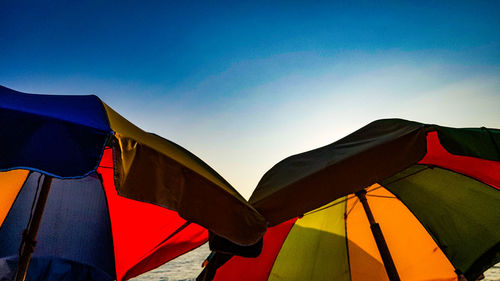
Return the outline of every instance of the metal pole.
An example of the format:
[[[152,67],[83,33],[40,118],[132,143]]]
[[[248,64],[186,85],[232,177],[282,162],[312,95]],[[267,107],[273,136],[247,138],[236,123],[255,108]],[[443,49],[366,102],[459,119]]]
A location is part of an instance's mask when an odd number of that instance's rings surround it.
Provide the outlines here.
[[[52,177],[45,175],[38,198],[35,198],[36,204],[32,219],[28,224],[27,229],[23,233],[23,237],[21,246],[17,272],[15,280],[18,281],[25,281],[26,275],[30,260],[36,244],[36,238],[49,192],[52,180]]]
[[[370,224],[370,227],[375,240],[379,251],[381,256],[387,273],[390,281],[400,281],[400,279],[392,258],[385,240],[380,227],[378,223],[376,223],[366,198],[366,190],[362,190],[355,193],[358,198],[362,204]]]

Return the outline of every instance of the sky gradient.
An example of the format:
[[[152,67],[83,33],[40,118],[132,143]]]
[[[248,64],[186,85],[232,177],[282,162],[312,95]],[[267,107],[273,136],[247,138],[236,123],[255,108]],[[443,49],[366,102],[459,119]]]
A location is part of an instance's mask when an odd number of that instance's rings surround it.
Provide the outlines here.
[[[328,144],[377,119],[392,117],[456,127],[500,127],[500,1],[414,1],[403,3],[396,1],[298,1],[249,2],[165,1],[0,1],[0,84],[23,92],[57,94],[95,94],[129,120],[144,129],[156,133],[181,145],[200,157],[215,169],[246,197],[250,195],[262,175],[277,162],[288,156]]]

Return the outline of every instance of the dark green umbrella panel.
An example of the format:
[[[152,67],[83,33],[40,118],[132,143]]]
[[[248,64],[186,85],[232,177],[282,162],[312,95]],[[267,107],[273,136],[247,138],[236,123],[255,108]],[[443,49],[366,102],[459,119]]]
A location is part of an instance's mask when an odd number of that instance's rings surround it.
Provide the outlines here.
[[[256,258],[233,257],[217,270],[214,280],[266,281],[271,280],[343,280],[350,281],[377,280],[455,280],[462,273],[471,281],[500,260],[500,130],[481,128],[460,129],[424,124],[398,119],[377,120],[332,144],[287,158],[275,165],[262,178],[249,201],[269,222],[271,226],[265,236],[262,254]],[[370,231],[372,224],[368,214],[363,211],[366,205],[371,209],[370,214],[384,237],[388,253],[392,258],[393,267],[387,266],[377,240]],[[395,268],[395,277],[387,277],[391,274],[389,268]]]

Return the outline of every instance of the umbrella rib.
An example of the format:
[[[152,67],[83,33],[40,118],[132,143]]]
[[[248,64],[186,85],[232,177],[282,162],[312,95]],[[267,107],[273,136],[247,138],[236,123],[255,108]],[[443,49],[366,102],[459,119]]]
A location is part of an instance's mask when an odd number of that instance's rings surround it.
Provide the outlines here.
[[[309,212],[305,214],[304,215],[304,216],[313,214],[317,212],[322,211],[329,208],[337,205],[347,201],[351,199],[357,199],[357,197],[355,196],[347,196],[346,198],[342,200],[315,210]],[[418,173],[429,168],[430,167],[426,167],[426,168],[420,170],[416,172],[406,176],[398,179],[390,183],[386,184],[387,185],[391,184],[408,177]],[[367,194],[367,196],[374,197],[387,198],[394,199],[397,197],[385,196],[379,195]],[[356,201],[348,212],[347,211],[345,217],[347,217],[352,210],[354,208],[358,201]],[[372,189],[368,191],[367,189],[367,192],[372,192],[379,189],[383,187],[384,186],[379,185],[379,186]]]
[[[337,205],[347,201],[351,199],[356,198],[355,196],[349,197],[348,195],[346,198],[340,201],[334,203],[330,205],[326,206],[323,207],[309,212],[305,214],[304,215],[304,216],[316,213],[317,212],[324,210]]]
[[[138,262],[134,265],[134,267],[145,260],[145,258],[146,258],[156,251],[161,245],[170,239],[174,236],[179,233],[184,229],[192,223],[188,221],[185,222],[185,223],[178,228],[176,230],[163,240],[154,247],[147,253],[140,258]]]
[[[36,199],[38,196],[38,194],[40,186],[40,180],[42,175],[40,174],[38,179],[37,182],[37,190],[36,188],[34,197],[30,211],[30,215],[28,220],[27,227],[31,224],[32,219],[33,215],[33,211],[35,207]],[[18,251],[19,256],[21,255],[22,251],[22,243],[21,243],[19,248]],[[31,170],[25,180],[25,182],[29,178],[32,173]],[[26,185],[26,182],[22,184],[24,185],[25,183]]]
[[[344,218],[344,219],[348,219],[347,218],[350,213],[354,208],[359,201],[360,200],[356,200],[353,204],[351,208],[350,208],[348,212],[345,213]],[[358,199],[356,197],[352,197],[354,198]]]
[[[26,228],[22,234],[22,240],[19,252],[19,260],[15,277],[16,281],[25,281],[29,264],[36,245],[36,238],[40,225],[50,190],[53,177],[45,175],[43,181],[41,189],[39,185],[41,176],[40,174],[36,193],[38,193],[38,189],[40,188],[39,194],[34,200],[36,203],[34,211],[31,209],[30,220]]]
[[[407,178],[417,174],[424,171],[425,170],[432,168],[428,165],[423,168],[417,171],[410,174],[406,175],[403,177],[396,179],[391,182],[385,184],[383,185],[387,186],[400,181]],[[381,186],[376,189],[382,188],[383,187]],[[371,191],[375,190],[375,189],[371,190]]]
[[[366,191],[367,193],[375,191],[383,187],[383,185],[382,187],[379,183],[378,186],[370,190],[367,189],[370,187],[366,188]]]
[[[393,196],[376,195],[372,194],[368,194],[365,196],[370,197],[385,198],[393,199],[397,199],[397,197]]]
[[[42,174],[39,174],[39,176],[37,182],[37,187],[35,191],[35,193],[32,204],[30,212],[30,215],[28,221],[27,228],[28,228],[32,221],[33,214],[35,207],[35,206],[37,199],[39,193],[41,180]],[[19,249],[19,253],[21,253],[21,246]],[[31,172],[30,173],[27,178],[30,176]]]
[[[159,247],[164,243],[180,232],[192,223],[188,221],[185,222],[185,223],[178,228],[166,238],[162,241],[156,246],[152,249],[155,250]]]

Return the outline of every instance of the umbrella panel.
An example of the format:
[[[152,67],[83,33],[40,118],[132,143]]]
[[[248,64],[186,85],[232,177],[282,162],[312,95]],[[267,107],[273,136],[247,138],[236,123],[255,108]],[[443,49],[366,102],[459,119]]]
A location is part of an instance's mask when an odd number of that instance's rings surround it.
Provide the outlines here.
[[[199,158],[180,146],[153,134],[142,131],[101,102],[96,96],[31,95],[0,87],[0,117],[6,125],[0,128],[1,142],[3,148],[0,170],[25,169],[46,174],[59,179],[79,179],[91,176],[99,180],[104,191],[109,214],[115,256],[116,278],[120,280],[136,276],[204,243],[208,238],[208,228],[214,233],[243,245],[253,244],[261,238],[266,228],[265,219],[218,174]],[[1,175],[0,223],[4,221],[20,189],[20,185],[8,183]],[[105,149],[105,145],[113,145],[113,150]],[[218,204],[206,204],[211,200],[216,200]]]
[[[94,171],[99,160],[105,143],[111,132],[101,101],[95,96],[34,95],[22,93],[0,86],[0,119],[3,123],[0,127],[0,140],[1,154],[0,169],[5,170],[15,168],[35,170],[58,177],[73,178],[82,177]]]
[[[297,220],[288,235],[276,259],[268,279],[269,281],[288,280],[350,280],[348,253],[345,233],[346,229],[344,217],[345,207],[345,202],[339,201],[334,203],[333,207],[326,209],[319,213],[309,215]]]
[[[54,179],[37,237],[37,245],[33,254],[33,260],[43,257],[49,257],[86,265],[92,270],[98,271],[98,276],[106,276],[110,280],[115,278],[113,246],[109,217],[105,195],[98,177],[94,174],[85,178],[76,180],[66,180]],[[19,246],[22,238],[21,234],[25,228],[30,218],[30,213],[41,175],[33,171],[26,179],[0,229],[0,257],[5,260],[17,260]],[[63,270],[59,265],[65,265],[64,261],[52,262],[50,267],[29,267],[28,274],[31,279],[37,279],[54,274]]]
[[[426,137],[427,143],[427,152],[424,158],[417,163],[424,164],[432,167],[435,166],[450,170],[478,180],[495,188],[500,190],[500,162],[468,156],[455,155],[449,152],[441,143],[437,132],[429,132]],[[500,158],[500,151],[498,156]]]
[[[500,201],[500,194],[499,190],[467,176],[436,167],[432,168],[420,165],[415,165],[381,183],[399,198],[413,213],[432,236],[440,248],[450,260],[457,270],[465,274],[468,279],[472,279],[478,276],[490,266],[500,261],[500,257],[496,254],[500,249],[498,239],[500,231],[500,213],[497,208]]]
[[[131,278],[156,267],[176,257],[205,243],[208,239],[208,230],[194,223],[188,223],[174,211],[156,205],[145,203],[119,196],[115,188],[114,181],[112,149],[105,149],[98,171],[102,178],[102,182],[107,196],[111,219],[111,226],[113,230],[113,240],[115,248],[116,269],[118,280]]]
[[[362,206],[356,196],[351,194],[315,210],[298,219],[294,219],[270,228],[264,239],[263,253],[256,259],[238,257],[234,257],[217,270],[214,280],[219,281],[240,280],[245,281],[256,280],[260,281],[281,280],[293,281],[306,280],[322,281],[331,280],[361,281],[368,280],[388,280],[384,266],[371,232],[368,220]],[[416,217],[389,191],[378,185],[368,188],[367,199],[376,220],[380,224],[400,276],[402,280],[435,280],[448,281],[457,280],[457,276],[452,265]],[[271,240],[267,237],[281,235],[283,243],[277,246],[280,240]]]
[[[287,236],[297,219],[298,218],[293,218],[276,226],[269,228],[263,238],[263,248],[261,254],[256,258],[247,258],[239,256],[234,256],[222,267],[217,270],[215,280],[224,281],[236,280],[243,281],[257,281],[266,280],[273,266],[275,260]]]
[[[376,221],[379,223],[400,278],[405,281],[440,280],[456,280],[456,275],[453,267],[434,241],[414,215],[394,195],[384,188],[377,184],[367,189],[367,199]],[[346,221],[350,266],[352,281],[375,280],[388,280],[382,260],[370,229],[369,223],[364,210],[358,199],[352,196],[347,202],[346,214],[348,213]],[[367,260],[366,254],[373,258]]]
[[[82,276],[98,275],[97,280],[103,280],[107,278],[122,280],[137,276],[205,243],[208,238],[208,231],[199,225],[187,222],[174,211],[162,207],[125,198],[117,194],[114,183],[112,149],[105,150],[97,172],[81,179],[54,179],[43,216],[32,261],[28,273],[28,278],[35,278],[41,274],[57,279],[57,272],[73,272]],[[0,208],[0,255],[4,267],[0,267],[0,272],[10,275],[15,274],[18,252],[22,237],[21,233],[26,228],[41,173],[31,172],[28,176],[28,170],[14,170],[0,173],[1,191]],[[84,273],[85,267],[94,272]]]
[[[1,185],[0,192],[0,228],[4,220],[7,215],[21,188],[25,181],[29,171],[25,170],[13,170],[8,172],[0,172],[0,181]]]
[[[418,124],[410,130],[404,130],[404,139],[393,134],[412,122],[401,120],[379,120],[344,139],[331,145],[291,157],[279,163],[264,176],[250,200],[271,222],[278,223],[324,204],[327,199],[347,195],[372,182],[379,182],[386,188],[371,188],[368,200],[373,207],[374,215],[388,241],[389,250],[393,255],[402,280],[456,280],[458,274],[462,273],[472,281],[490,266],[500,261],[498,235],[500,231],[500,214],[497,209],[500,198],[500,151],[498,146],[500,131],[491,129],[458,129]],[[387,280],[385,272],[367,220],[360,203],[358,206],[348,206],[347,231],[346,235],[351,266],[351,280]],[[378,130],[379,125],[386,129],[380,136],[381,142],[365,135]],[[367,255],[373,257],[372,262],[363,261],[352,267],[355,257]],[[233,258],[217,272],[215,280],[220,280]],[[360,220],[354,229],[348,225],[357,212]],[[289,237],[293,237],[296,223],[287,235],[282,248],[284,250]],[[377,167],[385,167],[389,163],[392,170],[382,174]],[[268,276],[272,279],[275,266],[280,262],[276,258]],[[364,224],[363,236],[356,238],[356,232]],[[398,143],[403,145],[400,150],[386,150]],[[377,216],[396,213],[392,220]],[[294,252],[293,256],[297,259],[308,254]],[[345,157],[341,165],[335,166],[339,157]],[[319,211],[314,211],[296,222],[306,219]],[[344,152],[346,148],[353,147],[351,155]],[[290,266],[287,270],[294,272],[297,266]],[[356,246],[364,251],[355,254]],[[316,249],[313,242],[307,249]],[[358,141],[351,141],[358,136],[362,136]],[[372,162],[362,161],[365,157]],[[304,207],[307,202],[313,206]],[[263,254],[267,247],[264,242]],[[367,143],[370,147],[363,150]]]

